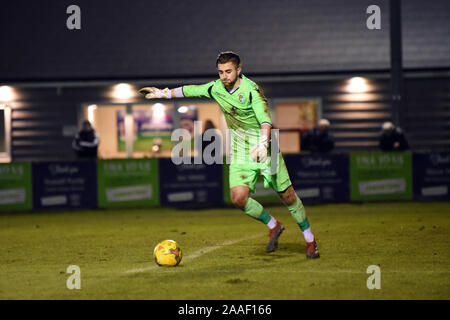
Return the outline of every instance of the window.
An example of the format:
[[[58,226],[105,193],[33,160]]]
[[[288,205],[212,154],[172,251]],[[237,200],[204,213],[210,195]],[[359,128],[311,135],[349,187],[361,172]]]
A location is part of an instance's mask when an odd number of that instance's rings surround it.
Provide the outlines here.
[[[298,153],[301,149],[301,136],[316,125],[321,113],[321,105],[319,99],[315,98],[295,99],[276,99],[275,104],[276,127],[280,130],[280,149],[282,153]]]
[[[174,114],[174,104],[169,104],[156,103],[152,104],[126,104],[94,105],[84,106],[83,114],[83,118],[89,120],[96,131],[100,140],[98,152],[99,158],[104,159],[124,158],[163,157],[170,157],[172,148],[171,133],[174,128],[173,120]]]
[[[223,136],[227,127],[223,116],[217,103],[213,102],[204,102],[180,99],[169,103],[152,103],[148,104],[130,103],[86,104],[82,106],[79,122],[85,119],[89,120],[99,137],[98,158],[103,159],[158,157],[171,157],[172,147],[178,142],[172,142],[171,137],[173,130],[179,128],[187,129],[193,138],[196,134],[202,134],[209,124],[218,129]],[[194,139],[189,142],[191,145],[191,155],[195,155],[194,146]],[[202,121],[201,127],[194,128],[195,121]]]

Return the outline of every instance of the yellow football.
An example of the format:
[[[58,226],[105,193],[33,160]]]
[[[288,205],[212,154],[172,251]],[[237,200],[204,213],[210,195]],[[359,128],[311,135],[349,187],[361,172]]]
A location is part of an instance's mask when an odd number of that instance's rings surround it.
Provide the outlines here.
[[[175,240],[164,240],[159,243],[155,246],[153,254],[156,264],[160,266],[177,266],[181,262],[182,256],[182,251],[180,247]]]

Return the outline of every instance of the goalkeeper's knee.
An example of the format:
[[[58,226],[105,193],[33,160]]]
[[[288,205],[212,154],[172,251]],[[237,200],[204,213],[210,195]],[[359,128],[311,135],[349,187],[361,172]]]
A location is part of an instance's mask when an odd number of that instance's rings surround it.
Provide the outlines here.
[[[237,193],[239,194],[232,194],[231,199],[233,204],[237,207],[243,210],[244,210],[249,198],[248,195]]]

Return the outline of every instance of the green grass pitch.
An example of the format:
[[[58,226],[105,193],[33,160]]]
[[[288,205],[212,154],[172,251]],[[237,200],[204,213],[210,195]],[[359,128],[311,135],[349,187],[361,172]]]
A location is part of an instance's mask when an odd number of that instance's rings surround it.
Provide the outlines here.
[[[306,260],[303,236],[285,207],[268,207],[268,212],[281,220],[287,228],[280,238],[278,251],[268,254],[264,252],[268,231],[265,226],[236,209],[180,210],[165,208],[84,211],[40,213],[12,213],[0,215],[0,299],[266,299],[270,300],[311,299],[450,299],[450,203],[395,202],[306,206],[307,212],[313,231],[317,237],[321,258],[316,260]],[[152,255],[154,246],[163,239],[175,239],[183,249],[183,259],[179,266],[170,268],[155,266]],[[81,270],[81,290],[68,290],[65,284],[69,276],[65,269],[70,265],[78,265]],[[366,284],[369,275],[366,271],[369,265],[379,265],[381,272],[381,289],[368,290]]]

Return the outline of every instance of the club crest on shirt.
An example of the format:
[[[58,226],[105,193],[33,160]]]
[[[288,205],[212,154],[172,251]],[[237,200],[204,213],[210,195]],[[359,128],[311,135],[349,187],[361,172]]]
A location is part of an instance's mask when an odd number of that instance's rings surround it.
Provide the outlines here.
[[[244,100],[244,96],[243,95],[239,95],[239,97],[238,97],[240,102],[242,103]]]

